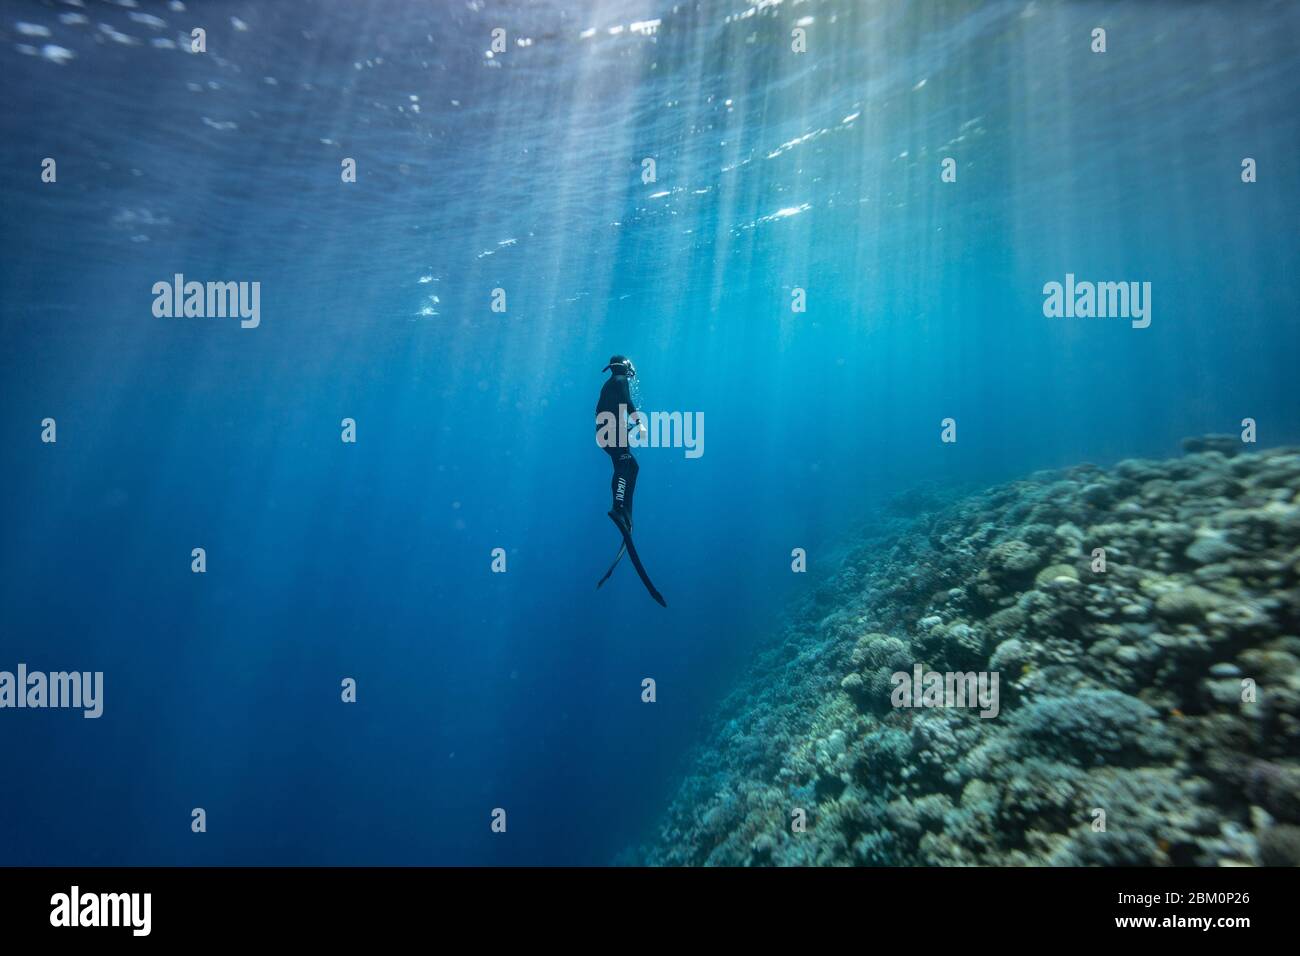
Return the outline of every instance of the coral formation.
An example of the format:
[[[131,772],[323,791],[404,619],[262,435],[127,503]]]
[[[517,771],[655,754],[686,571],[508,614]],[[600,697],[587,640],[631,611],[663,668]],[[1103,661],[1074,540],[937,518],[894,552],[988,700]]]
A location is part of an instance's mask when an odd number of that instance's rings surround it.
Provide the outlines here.
[[[654,840],[639,853],[643,862],[665,865],[1235,865],[1300,863],[1300,448],[1238,454],[1242,446],[1208,436],[1183,443],[1190,454],[1166,461],[1128,460],[1107,470],[1090,465],[1043,473],[958,500],[943,501],[932,491],[905,500],[914,512],[905,529],[864,543],[797,612],[778,643],[764,651],[721,709],[717,729],[698,753]],[[928,672],[990,672],[999,676],[1000,712],[991,720],[969,706],[899,706],[891,698],[895,675],[918,665]],[[807,826],[791,825],[801,809]]]

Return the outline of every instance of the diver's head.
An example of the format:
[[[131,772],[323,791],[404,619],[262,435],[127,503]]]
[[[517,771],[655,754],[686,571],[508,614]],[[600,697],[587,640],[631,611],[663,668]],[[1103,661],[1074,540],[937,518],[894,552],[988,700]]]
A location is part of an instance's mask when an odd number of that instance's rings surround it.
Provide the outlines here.
[[[635,377],[636,371],[634,366],[630,359],[625,356],[619,355],[614,355],[610,357],[609,364],[601,371],[610,371],[615,375],[624,375],[630,378]]]

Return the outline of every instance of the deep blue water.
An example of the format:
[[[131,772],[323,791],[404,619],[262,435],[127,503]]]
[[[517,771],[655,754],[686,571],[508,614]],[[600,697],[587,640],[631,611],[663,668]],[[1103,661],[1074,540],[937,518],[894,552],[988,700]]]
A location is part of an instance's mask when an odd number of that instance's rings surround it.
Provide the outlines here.
[[[779,634],[787,607],[824,577],[891,496],[922,484],[970,488],[1048,467],[1177,454],[1181,437],[1257,423],[1261,445],[1296,442],[1299,7],[1289,3],[727,3],[252,2],[5,2],[0,22],[2,259],[0,417],[6,479],[0,503],[0,669],[103,671],[105,714],[0,709],[0,864],[607,863],[651,833],[689,750],[753,649]],[[625,561],[601,592],[592,587],[619,544],[609,520],[609,462],[591,440],[600,370],[614,351],[634,357],[646,407],[704,413],[705,454],[690,461],[679,448],[640,451],[636,542],[670,607],[653,605]],[[260,326],[244,330],[231,318],[155,318],[151,286],[173,277],[261,282]],[[1042,286],[1065,278],[1152,283],[1152,321],[1044,317]],[[181,50],[194,25],[207,29],[207,53]],[[808,574],[790,573],[793,547],[809,550]],[[507,51],[488,57],[494,27],[506,30]],[[507,834],[489,831],[494,807],[507,809]],[[641,703],[642,678],[657,680],[658,703]],[[940,420],[953,417],[959,441],[940,443]],[[192,808],[207,810],[208,832],[191,833]],[[194,547],[207,549],[207,573],[190,572]],[[357,680],[357,703],[340,701],[342,678]],[[1107,28],[1107,52],[1089,50],[1095,26]],[[357,421],[356,444],[340,441],[341,419]],[[1242,158],[1257,161],[1258,182],[1241,182]],[[57,160],[57,183],[41,182],[43,158]],[[802,23],[808,52],[793,53],[791,31]],[[57,443],[40,441],[44,418],[56,419]],[[356,159],[357,183],[341,182],[343,159]],[[807,312],[790,311],[793,288],[806,290]],[[496,547],[508,551],[508,572],[490,570]],[[941,182],[942,159],[956,160],[957,182]]]

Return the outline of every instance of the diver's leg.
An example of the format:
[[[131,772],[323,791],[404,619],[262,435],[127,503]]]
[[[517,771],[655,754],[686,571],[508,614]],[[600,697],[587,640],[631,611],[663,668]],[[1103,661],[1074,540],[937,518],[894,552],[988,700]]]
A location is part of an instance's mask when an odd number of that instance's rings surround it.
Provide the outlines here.
[[[625,526],[630,533],[631,527],[631,507],[636,475],[639,469],[635,459],[626,449],[606,449],[610,453],[613,466],[613,475],[611,483],[612,501],[610,516],[621,526]]]
[[[611,508],[608,514],[620,527],[625,523],[621,507],[620,488],[620,468],[619,457],[621,450],[617,448],[605,448],[606,452],[610,455],[612,469],[611,486]]]
[[[620,450],[615,448],[607,448],[606,450],[610,457],[612,469],[611,486],[611,510],[617,509],[619,502],[618,494],[619,490],[619,480],[620,476],[619,459]]]
[[[625,451],[624,472],[626,480],[626,487],[624,493],[624,508],[626,512],[630,529],[632,520],[633,498],[637,478],[639,471],[639,464],[630,451]]]

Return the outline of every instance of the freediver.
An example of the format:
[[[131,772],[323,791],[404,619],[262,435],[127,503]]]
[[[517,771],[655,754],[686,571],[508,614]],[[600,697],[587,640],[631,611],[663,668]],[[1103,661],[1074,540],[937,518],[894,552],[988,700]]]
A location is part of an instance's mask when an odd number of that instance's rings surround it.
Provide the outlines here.
[[[608,514],[621,531],[630,534],[632,529],[632,503],[639,466],[630,449],[622,440],[627,428],[633,426],[644,434],[645,426],[641,421],[630,392],[630,381],[637,374],[633,363],[626,356],[614,355],[603,370],[611,373],[609,379],[603,384],[596,408],[598,441],[610,457],[613,467],[613,476],[611,480],[612,508]]]
[[[613,469],[611,482],[612,506],[608,515],[622,534],[623,544],[609,569],[597,584],[598,590],[612,573],[626,550],[643,583],[654,600],[666,607],[666,602],[651,582],[642,565],[631,538],[632,526],[633,498],[639,466],[627,442],[629,428],[633,428],[642,435],[646,435],[646,426],[632,399],[629,381],[636,376],[636,370],[630,359],[621,355],[613,355],[603,370],[611,373],[609,379],[603,384],[596,408],[597,442],[610,457]]]

